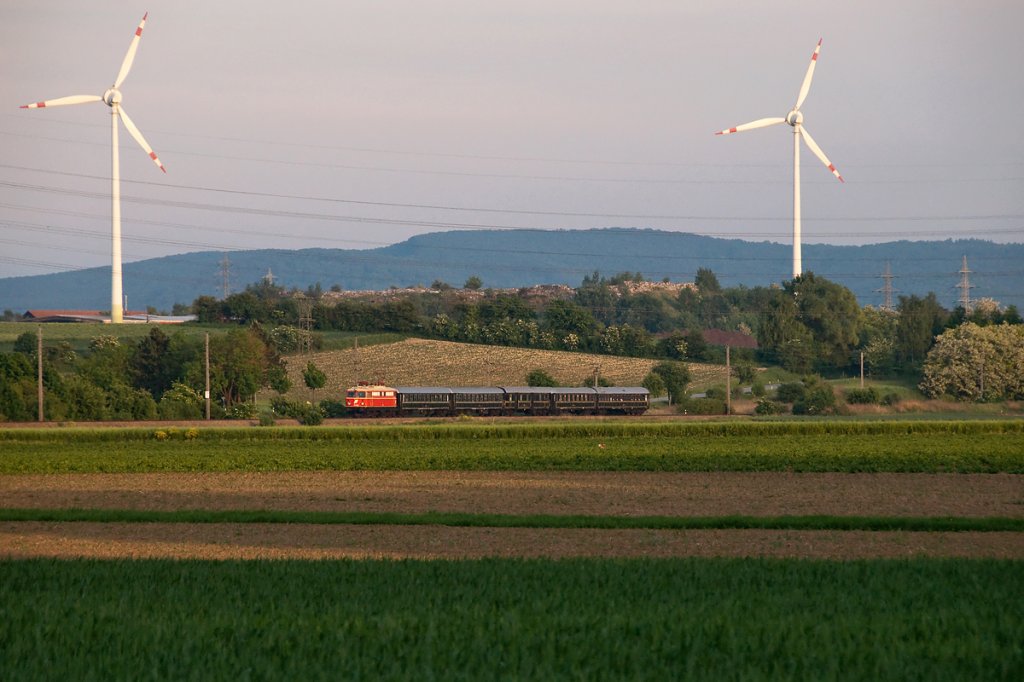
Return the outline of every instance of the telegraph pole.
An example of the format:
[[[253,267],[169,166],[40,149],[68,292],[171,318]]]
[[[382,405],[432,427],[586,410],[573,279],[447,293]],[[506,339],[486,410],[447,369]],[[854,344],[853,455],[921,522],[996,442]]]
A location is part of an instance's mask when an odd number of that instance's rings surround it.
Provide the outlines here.
[[[43,356],[42,333],[42,325],[37,327],[37,392],[38,414],[38,422],[44,422],[44,399],[43,376]]]
[[[205,335],[205,394],[205,420],[211,420],[211,405],[210,382],[210,366],[209,343],[209,334],[208,331]]]
[[[730,346],[726,344],[726,402],[727,410],[726,415],[731,414],[731,373],[730,350]]]

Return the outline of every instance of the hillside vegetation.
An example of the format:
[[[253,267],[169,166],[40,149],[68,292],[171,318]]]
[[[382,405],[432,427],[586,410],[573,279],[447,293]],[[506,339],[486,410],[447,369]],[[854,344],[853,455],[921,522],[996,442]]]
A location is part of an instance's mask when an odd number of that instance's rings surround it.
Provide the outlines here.
[[[539,368],[547,372],[563,385],[580,385],[585,378],[593,376],[595,367],[600,367],[600,376],[616,385],[638,385],[658,361],[654,360],[603,355],[460,343],[436,340],[408,339],[402,342],[335,351],[329,351],[286,358],[288,375],[293,384],[292,397],[308,397],[301,373],[310,360],[326,373],[328,391],[339,391],[362,380],[397,385],[446,385],[450,386],[525,385],[528,371]],[[693,383],[701,383],[725,371],[721,367],[696,363],[690,365]]]

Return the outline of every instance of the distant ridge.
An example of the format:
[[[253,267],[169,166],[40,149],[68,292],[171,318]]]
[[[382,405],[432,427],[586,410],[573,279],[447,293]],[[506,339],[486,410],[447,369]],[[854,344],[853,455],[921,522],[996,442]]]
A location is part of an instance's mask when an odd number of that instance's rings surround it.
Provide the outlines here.
[[[273,270],[275,285],[304,288],[318,281],[325,290],[336,284],[345,289],[386,289],[393,286],[427,285],[438,279],[459,287],[470,275],[480,275],[485,287],[501,288],[560,283],[576,286],[595,269],[608,276],[625,271],[640,272],[649,280],[692,281],[698,267],[711,268],[723,286],[765,286],[789,279],[791,248],[788,244],[744,241],[646,229],[614,228],[587,230],[452,231],[420,235],[395,245],[369,250],[315,249],[291,250],[260,250],[229,252],[232,291],[237,292]],[[849,287],[863,304],[881,305],[882,272],[889,261],[898,295],[936,293],[943,306],[956,306],[961,258],[966,255],[971,269],[972,297],[988,297],[1024,308],[1024,244],[1002,244],[973,239],[936,241],[901,241],[860,246],[804,244],[804,268]],[[124,264],[124,288],[133,309],[149,306],[168,311],[174,303],[190,303],[200,295],[220,296],[222,252],[196,252]],[[34,276],[0,278],[0,308],[21,313],[30,308],[103,308],[109,305],[110,267]]]

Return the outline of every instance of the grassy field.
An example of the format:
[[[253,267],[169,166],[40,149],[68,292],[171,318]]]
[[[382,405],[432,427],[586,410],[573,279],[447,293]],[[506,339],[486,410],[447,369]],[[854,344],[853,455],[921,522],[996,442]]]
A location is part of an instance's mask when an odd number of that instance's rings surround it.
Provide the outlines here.
[[[644,377],[658,361],[624,357],[459,343],[424,339],[407,339],[401,342],[364,347],[361,339],[360,348],[316,353],[311,356],[294,356],[289,359],[289,375],[295,386],[292,397],[309,398],[300,374],[310,359],[328,375],[327,391],[337,392],[362,380],[383,382],[392,385],[490,386],[497,385],[526,385],[526,374],[535,369],[544,369],[563,385],[580,385],[583,380],[593,376],[596,367],[600,367],[600,375],[616,385],[640,385]],[[724,368],[696,363],[689,365],[696,384]]]
[[[324,562],[68,561],[34,560],[0,562],[0,653],[7,680],[184,678],[223,679],[745,679],[1019,679],[1024,671],[1024,623],[1018,603],[1024,588],[1024,566],[1021,562],[919,559],[849,563],[781,560],[604,560],[356,561]]]
[[[113,325],[97,323],[40,324],[24,322],[0,322],[0,352],[10,352],[17,337],[27,332],[34,336],[42,326],[44,345],[55,345],[67,341],[76,352],[82,352],[87,350],[92,339],[101,336],[114,336],[125,342],[135,342],[148,335],[155,324],[131,324]],[[200,338],[208,332],[213,336],[224,334],[232,328],[224,325],[203,325],[190,323],[179,325],[163,325],[159,327],[167,334],[171,335],[177,332]]]
[[[0,473],[196,471],[401,470],[738,471],[943,472],[1024,473],[1024,421],[846,422],[629,423],[581,422],[488,425],[454,424],[200,430],[96,429],[0,430]]]
[[[569,529],[653,529],[672,530],[735,529],[938,532],[1024,532],[1024,519],[1001,517],[898,517],[821,515],[811,516],[631,516],[528,515],[441,512],[413,513],[262,510],[216,510],[192,509],[171,511],[130,509],[67,508],[53,509],[25,508],[0,508],[0,521],[217,524],[226,523],[346,525],[378,525]]]

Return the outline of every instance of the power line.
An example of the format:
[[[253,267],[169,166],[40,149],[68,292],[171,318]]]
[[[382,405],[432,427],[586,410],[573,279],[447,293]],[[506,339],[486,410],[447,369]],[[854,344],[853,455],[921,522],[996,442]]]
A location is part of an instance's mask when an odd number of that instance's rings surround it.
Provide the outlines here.
[[[412,220],[267,209],[127,196],[121,196],[122,201],[137,204],[254,215],[371,224],[404,225],[420,227],[431,227],[447,229],[549,231],[561,228],[533,228],[518,226],[483,223],[458,223],[446,221]],[[829,217],[815,218],[815,222],[900,222],[1024,219],[1024,214],[979,214],[975,215],[941,216],[903,216]],[[0,181],[0,186],[31,191],[105,200],[109,198],[109,193],[57,188],[52,186]],[[689,220],[738,222],[767,222],[790,221],[791,217],[782,218],[751,216],[714,216],[692,215],[688,216],[675,216],[677,220]],[[843,237],[853,236],[931,234],[962,234],[962,229],[946,232],[931,229],[923,231],[902,231],[897,233],[890,230],[874,231],[844,232]],[[703,232],[704,236],[770,236],[763,233]],[[1020,228],[999,229],[985,228],[987,233],[1011,233],[1023,232]],[[644,235],[642,230],[636,234]]]
[[[475,160],[577,164],[584,165],[606,165],[733,168],[741,167],[764,168],[789,168],[785,163],[699,163],[672,161],[643,161],[619,159],[615,160],[592,158],[587,159],[532,156],[516,156],[424,151],[418,150],[347,146],[324,144],[311,144],[274,140],[238,137],[206,135],[176,131],[151,130],[150,134],[202,140],[211,140],[315,150],[321,152],[325,150],[394,155]],[[1024,162],[1013,161],[965,164],[958,160],[946,163],[934,162],[878,164],[843,164],[846,168],[895,168],[974,167],[999,167],[1022,166]],[[0,115],[30,125],[70,125],[82,127],[107,128],[106,125],[50,116],[46,118],[27,118],[22,115],[5,113]],[[0,133],[23,137],[39,137],[4,131]],[[82,140],[58,140],[80,144]]]

